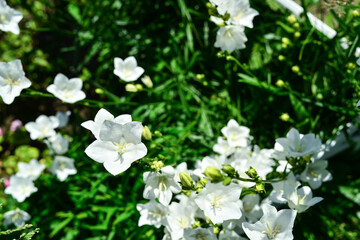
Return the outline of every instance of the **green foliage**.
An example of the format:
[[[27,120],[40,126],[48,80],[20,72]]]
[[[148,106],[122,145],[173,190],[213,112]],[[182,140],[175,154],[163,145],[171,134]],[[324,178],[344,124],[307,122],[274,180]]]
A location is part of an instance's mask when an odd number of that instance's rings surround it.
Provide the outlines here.
[[[360,93],[358,68],[349,67],[357,61],[353,54],[359,45],[360,19],[351,16],[351,8],[345,8],[345,15],[340,18],[334,10],[326,16],[337,28],[338,36],[331,40],[318,32],[303,19],[295,24],[286,20],[289,14],[273,0],[252,0],[251,5],[261,13],[254,19],[254,28],[245,30],[248,40],[246,49],[217,57],[218,49],[214,48],[216,25],[210,22],[205,1],[165,0],[143,1],[117,0],[10,0],[9,5],[21,11],[25,15],[20,24],[21,34],[0,33],[0,61],[21,59],[27,76],[32,82],[31,90],[27,91],[10,106],[0,104],[0,124],[8,127],[8,121],[14,117],[26,122],[33,121],[40,114],[53,115],[59,110],[70,109],[72,113],[70,124],[63,132],[72,136],[68,156],[74,158],[78,174],[61,183],[47,171],[35,182],[39,190],[20,206],[32,216],[31,222],[39,231],[28,225],[11,231],[11,238],[26,239],[59,239],[64,240],[159,239],[163,232],[150,226],[137,227],[139,215],[135,205],[142,202],[143,183],[142,173],[149,163],[144,159],[135,163],[128,171],[115,177],[106,172],[103,166],[86,157],[84,150],[93,139],[87,131],[78,126],[83,122],[92,118],[101,106],[115,115],[130,113],[134,120],[143,122],[153,134],[151,141],[146,142],[149,152],[147,158],[160,158],[166,165],[177,164],[186,161],[192,166],[196,160],[210,154],[222,127],[232,118],[250,128],[256,145],[272,149],[276,137],[284,136],[293,126],[303,133],[311,132],[319,134],[323,142],[335,136],[334,129],[354,120],[358,115],[355,105]],[[295,239],[359,239],[359,218],[355,215],[358,210],[359,165],[357,154],[337,156],[330,160],[329,167],[334,177],[333,182],[326,184],[315,193],[325,198],[324,202],[300,216],[295,225]],[[6,134],[0,148],[1,175],[7,177],[15,173],[17,162],[40,158],[49,166],[52,160],[42,143],[31,141],[23,129],[13,134]],[[125,91],[124,84],[113,73],[113,57],[135,56],[139,64],[152,79],[154,86],[132,94]],[[70,77],[81,77],[88,99],[73,105],[65,105],[44,90],[59,71]],[[0,202],[6,204],[2,211],[14,209],[19,204],[9,196],[1,193]],[[338,39],[345,35],[353,45],[347,50],[342,50]],[[288,113],[291,120],[283,121],[278,118],[284,113]],[[281,88],[275,84],[280,78],[285,84]],[[291,43],[284,46],[282,38],[288,38]],[[0,235],[8,230],[4,226],[0,226]],[[317,222],[319,226],[310,227],[309,222]]]

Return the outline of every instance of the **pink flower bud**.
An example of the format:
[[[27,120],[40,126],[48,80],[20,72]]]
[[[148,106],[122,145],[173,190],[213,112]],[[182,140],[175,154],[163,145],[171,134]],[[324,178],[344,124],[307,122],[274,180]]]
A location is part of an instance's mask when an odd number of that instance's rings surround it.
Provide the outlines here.
[[[17,119],[13,121],[12,121],[10,125],[10,131],[13,132],[14,132],[20,129],[23,125],[21,121]]]
[[[10,186],[10,180],[9,179],[5,179],[4,182],[5,187],[6,187]]]

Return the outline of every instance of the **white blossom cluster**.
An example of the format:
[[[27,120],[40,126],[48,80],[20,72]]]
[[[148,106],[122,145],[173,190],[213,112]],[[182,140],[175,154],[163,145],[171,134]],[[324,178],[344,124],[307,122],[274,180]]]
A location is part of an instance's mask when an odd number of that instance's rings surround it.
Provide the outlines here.
[[[63,156],[68,151],[69,147],[70,138],[62,135],[60,133],[56,133],[55,129],[64,127],[67,125],[70,114],[70,110],[66,112],[59,112],[54,116],[50,116],[40,115],[34,122],[30,122],[25,124],[25,128],[30,134],[31,140],[42,140],[48,147],[50,151],[50,154],[54,156],[53,163],[49,170],[52,174],[56,175],[58,179],[62,182],[66,180],[69,175],[73,175],[77,173],[77,171],[74,165],[74,159]]]
[[[96,139],[96,140],[87,147],[85,151],[86,154],[95,161],[102,163],[107,171],[114,175],[120,174],[129,168],[133,162],[143,157],[147,154],[147,148],[141,141],[143,127],[140,122],[132,121],[131,115],[125,114],[115,117],[105,109],[100,109],[96,115],[94,121],[90,120],[80,124],[85,128],[91,131]]]
[[[224,137],[219,137],[213,149],[218,155],[209,156],[197,161],[195,169],[189,170],[184,162],[175,168],[171,166],[166,166],[157,171],[143,173],[143,178],[146,185],[143,194],[144,199],[149,199],[148,203],[136,205],[140,213],[139,226],[146,225],[152,225],[157,228],[164,226],[164,239],[176,240],[181,239],[249,239],[253,240],[266,239],[273,239],[284,240],[293,239],[292,231],[297,213],[302,213],[323,199],[319,197],[313,197],[311,189],[317,189],[323,182],[331,180],[331,174],[326,170],[327,160],[317,160],[316,155],[321,151],[321,142],[312,134],[301,135],[296,129],[291,129],[285,138],[276,139],[275,149],[261,149],[257,146],[251,146],[250,129],[240,125],[234,120],[230,120],[227,125],[221,131]],[[267,181],[267,187],[272,188],[271,193],[265,198],[261,191],[261,181]],[[266,178],[277,168],[282,169],[284,178]]]
[[[217,33],[215,47],[219,47],[223,51],[227,51],[230,53],[238,49],[244,49],[247,38],[244,32],[246,27],[253,28],[253,18],[259,14],[255,9],[250,8],[249,0],[210,0],[211,4],[216,7],[217,13],[223,17],[215,16],[211,16],[210,20],[212,21],[220,27]]]

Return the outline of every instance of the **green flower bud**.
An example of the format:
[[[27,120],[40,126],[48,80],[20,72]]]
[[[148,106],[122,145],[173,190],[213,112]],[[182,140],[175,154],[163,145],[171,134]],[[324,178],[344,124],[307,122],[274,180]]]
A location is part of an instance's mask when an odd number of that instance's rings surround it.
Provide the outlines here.
[[[260,193],[264,193],[265,191],[265,183],[263,182],[258,182],[257,184],[256,182],[255,188],[256,192]]]
[[[153,169],[155,171],[159,172],[164,165],[165,164],[161,161],[153,161],[151,164],[151,169]]]
[[[201,80],[206,77],[205,76],[204,74],[196,74],[196,78],[199,80]]]
[[[201,223],[197,218],[192,225],[192,228],[196,228],[201,227]]]
[[[135,86],[138,91],[139,89],[139,91],[143,90],[143,86],[140,84],[136,84]]]
[[[194,186],[193,181],[190,175],[187,173],[183,171],[184,172],[180,172],[179,177],[180,175],[180,180],[182,184],[184,187],[192,189]]]
[[[250,166],[249,170],[245,172],[250,178],[256,178],[258,176],[257,172],[254,168]]]
[[[142,137],[147,140],[149,141],[152,140],[152,134],[150,130],[147,126],[143,126],[142,133]]]
[[[285,84],[286,83],[282,80],[281,79],[277,80],[275,84],[279,87],[283,87]]]
[[[197,183],[197,187],[201,187],[201,188],[205,187],[208,180],[209,179],[204,178],[200,179]]]
[[[100,95],[104,94],[104,90],[99,88],[97,88],[96,87],[95,92]]]
[[[235,170],[232,166],[228,164],[224,164],[223,166],[222,164],[222,171],[229,175],[235,175],[236,171]]]
[[[215,235],[219,234],[221,230],[219,226],[215,225],[213,227],[213,231]]]
[[[231,177],[227,176],[225,178],[224,176],[223,185],[225,186],[229,185],[231,183],[232,179]]]
[[[209,178],[210,181],[216,183],[222,181],[224,177],[221,172],[220,170],[215,167],[207,167],[205,170],[204,175]]]
[[[285,37],[282,38],[282,43],[288,45],[292,44],[291,43],[290,39]]]
[[[359,17],[360,15],[359,11],[357,10],[353,10],[352,12],[352,16],[355,17]]]
[[[162,137],[163,136],[161,132],[157,130],[154,132],[154,135],[157,137]]]
[[[299,38],[301,35],[301,33],[299,32],[295,32],[294,35],[295,38]]]
[[[293,24],[297,22],[297,21],[296,17],[292,14],[287,17],[287,21],[291,24]]]
[[[279,55],[278,58],[279,61],[284,61],[286,59],[283,55]]]
[[[296,66],[292,66],[291,70],[295,73],[301,72],[300,71],[300,70],[299,66],[295,65]]]
[[[297,22],[293,24],[293,27],[298,29],[299,27],[300,29],[300,24]]]
[[[290,119],[290,117],[288,113],[283,113],[280,117],[281,120],[285,122],[288,122]]]
[[[128,92],[137,92],[138,90],[136,86],[135,85],[130,83],[131,84],[126,84],[125,86],[125,90]]]

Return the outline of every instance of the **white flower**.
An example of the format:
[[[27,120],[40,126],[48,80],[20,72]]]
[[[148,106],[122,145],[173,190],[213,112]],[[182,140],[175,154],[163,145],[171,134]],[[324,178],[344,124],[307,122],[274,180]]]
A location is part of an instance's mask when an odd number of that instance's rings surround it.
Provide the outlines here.
[[[140,213],[141,217],[140,215],[138,226],[149,225],[153,225],[157,228],[161,227],[160,226],[165,224],[167,212],[168,212],[168,208],[163,205],[158,203],[154,200],[149,200],[151,201],[145,204],[137,204],[136,208]]]
[[[253,28],[253,18],[260,14],[254,9],[250,8],[249,1],[247,0],[232,0],[234,1],[234,5],[233,6],[229,11],[230,17],[229,22],[235,25],[239,25],[251,28]]]
[[[130,56],[123,60],[120,58],[115,58],[114,61],[114,65],[115,69],[114,70],[114,74],[118,76],[121,79],[127,82],[135,81],[144,73],[144,69],[142,67],[138,67],[136,59],[132,56]]]
[[[28,213],[24,211],[19,209],[14,209],[16,210],[7,211],[9,212],[4,213],[4,220],[3,224],[6,226],[13,224],[17,227],[21,227],[24,226],[26,221],[30,220],[30,216]]]
[[[242,237],[237,234],[234,230],[230,230],[224,229],[226,230],[222,230],[219,234],[219,240],[247,240],[247,238]]]
[[[10,62],[0,62],[0,94],[5,104],[10,104],[13,102],[15,97],[19,96],[21,92],[24,88],[28,88],[31,84],[30,80],[26,78],[23,70],[22,65],[20,60],[15,60]]]
[[[203,240],[201,239],[208,240],[217,240],[217,238],[215,234],[211,231],[209,229],[201,228],[195,228],[197,229],[192,228],[188,228],[184,230],[184,240]]]
[[[98,139],[100,138],[100,133],[101,127],[105,120],[113,121],[114,122],[122,125],[128,123],[132,121],[131,115],[127,114],[124,114],[114,118],[114,116],[106,110],[104,109],[100,109],[96,115],[94,121],[89,120],[85,122],[82,123],[81,126],[91,131],[97,140]]]
[[[288,185],[286,185],[284,191],[284,195],[288,202],[288,204],[290,208],[295,210],[300,213],[305,211],[310,207],[314,205],[323,200],[324,199],[320,197],[316,197],[312,198],[312,192],[310,187],[306,186],[303,187],[297,190]]]
[[[167,166],[161,169],[161,173],[157,172],[145,172],[143,176],[144,182],[146,183],[145,188],[143,193],[143,197],[147,199],[153,199],[157,198],[162,205],[168,206],[172,198],[173,193],[178,193],[182,190],[180,184],[175,181],[175,173],[174,168],[170,166]]]
[[[32,159],[29,163],[19,162],[18,165],[18,171],[16,174],[16,176],[24,178],[29,178],[34,181],[35,180],[37,179],[45,168],[45,165],[43,164],[39,164],[38,160],[36,159]]]
[[[253,224],[247,223],[242,224],[244,230],[246,234],[250,240],[266,240],[270,239],[279,240],[289,240],[293,239],[292,231],[296,215],[296,211],[285,209],[279,211],[274,207],[268,204],[264,204],[262,208],[264,214],[263,215],[260,220]]]
[[[74,163],[74,159],[62,156],[55,156],[52,166],[50,168],[50,172],[55,175],[56,175],[58,179],[62,182],[70,175],[73,175],[77,173],[77,171],[75,168]]]
[[[69,116],[71,115],[71,112],[69,111],[64,112],[58,111],[55,116],[59,121],[59,125],[58,128],[62,128],[66,126],[67,125],[69,120]]]
[[[85,99],[86,95],[85,94],[81,89],[83,84],[81,79],[80,78],[76,78],[68,79],[64,74],[60,73],[56,75],[54,80],[54,84],[52,84],[47,87],[47,91],[51,93],[58,98],[63,101],[69,103],[74,103],[81,100]]]
[[[64,137],[60,134],[56,134],[55,136],[52,136],[48,138],[48,139],[44,141],[46,143],[50,150],[50,154],[54,154],[59,155],[65,154],[68,151],[69,147],[70,138],[68,137]]]
[[[103,164],[107,171],[114,175],[120,174],[126,170],[131,166],[131,163],[143,157],[147,154],[147,147],[141,142],[142,126],[140,122],[130,122],[123,125],[106,120],[102,125],[100,132],[100,140],[96,140],[86,148],[85,152],[89,157],[98,162]]]
[[[359,58],[356,63],[358,63],[356,64],[360,66],[360,58]],[[357,104],[357,108],[359,105],[359,101]]]
[[[299,133],[296,129],[293,128],[287,133],[286,138],[280,138],[276,139],[276,142],[280,144],[284,149],[284,151],[288,153],[288,156],[295,157],[302,157],[315,154],[319,152],[321,148],[321,141],[318,139],[316,139],[314,134],[308,134],[304,135],[300,134]]]
[[[241,208],[243,212],[243,214],[246,218],[246,219],[252,221],[250,222],[254,222],[258,220],[262,215],[262,211],[260,207],[260,198],[258,194],[246,194],[241,201]]]
[[[15,34],[19,34],[20,30],[19,29],[18,24],[21,20],[23,17],[22,13],[11,8],[7,5],[5,0],[0,0],[0,30],[7,32],[9,31]]]
[[[317,160],[312,163],[308,164],[305,169],[300,176],[300,180],[309,184],[312,189],[316,189],[320,187],[323,181],[324,182],[329,181],[333,178],[330,172],[326,170],[326,169],[328,165],[328,161],[326,160]]]
[[[300,182],[296,181],[296,178],[292,172],[287,176],[287,178],[286,180],[273,183],[272,184],[273,189],[270,194],[269,196],[269,200],[276,203],[285,203],[288,201],[287,200],[284,195],[284,190],[286,185],[288,185],[293,188],[291,189],[296,189],[301,185]]]
[[[221,131],[225,137],[226,137],[230,147],[244,147],[248,146],[248,144],[250,137],[249,132],[250,132],[249,128],[242,126],[239,125],[235,120],[231,119],[227,124],[227,126],[221,129]]]
[[[225,161],[225,157],[223,156],[210,156],[212,157],[205,156],[202,161],[197,161],[196,164],[196,168],[193,172],[194,175],[200,178],[201,178],[205,177],[203,173],[205,172],[206,168],[210,167],[214,167],[218,169],[222,169],[222,165],[223,165]]]
[[[182,238],[184,233],[184,229],[190,228],[194,221],[194,217],[192,211],[192,209],[185,205],[176,202],[172,202],[170,206],[169,207],[169,212],[167,218],[167,224],[166,228],[167,230],[171,235],[171,239],[174,240],[178,240]]]
[[[227,25],[229,26],[224,26],[219,29],[217,33],[215,45],[213,46],[221,48],[222,51],[227,51],[230,53],[237,49],[242,49],[246,48],[245,43],[247,39],[244,33],[244,28],[243,26],[235,25]]]
[[[225,23],[223,19],[219,17],[211,16],[210,19],[210,21],[214,22],[215,24],[219,26],[223,26]]]
[[[10,177],[10,185],[5,189],[5,193],[7,194],[11,194],[13,198],[15,198],[18,202],[22,202],[34,192],[38,190],[34,185],[34,184],[30,177],[25,178],[16,176],[14,176],[14,175]]]
[[[230,185],[226,186],[223,185],[222,182],[214,184],[210,182],[208,182],[201,192],[196,196],[195,201],[199,208],[204,211],[204,214],[215,224],[221,223],[226,220],[233,219],[239,219],[242,215],[238,202],[241,192],[241,187],[236,184],[231,183]]]
[[[223,139],[222,137],[218,137],[217,142],[218,143],[213,146],[213,151],[219,153],[221,155],[229,156],[230,155],[235,152],[235,147],[231,147],[228,142],[228,141]]]
[[[47,137],[55,136],[56,134],[55,130],[59,125],[59,121],[56,117],[52,116],[48,117],[44,115],[40,115],[35,121],[36,122],[30,122],[26,124],[25,125],[25,129],[30,133],[30,137],[32,140],[39,139]]]

